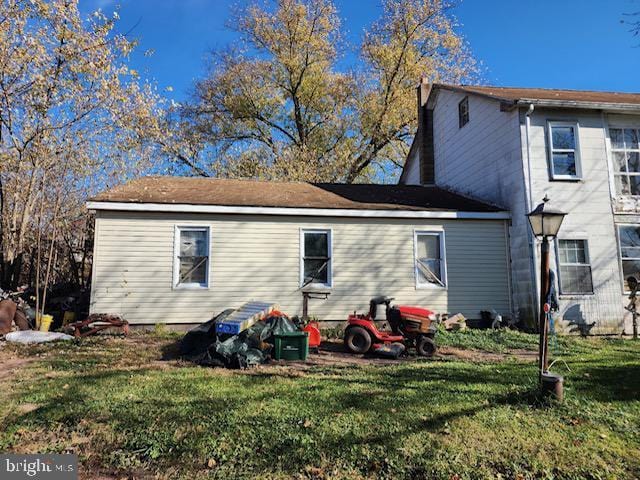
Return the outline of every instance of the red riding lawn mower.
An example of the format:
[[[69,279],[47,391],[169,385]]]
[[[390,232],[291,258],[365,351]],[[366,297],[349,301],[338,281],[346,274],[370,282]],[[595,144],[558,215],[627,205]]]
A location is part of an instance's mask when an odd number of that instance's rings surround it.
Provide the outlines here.
[[[394,299],[390,297],[379,296],[371,299],[369,313],[365,315],[354,313],[348,317],[348,323],[344,337],[344,344],[350,352],[359,354],[378,350],[393,343],[400,343],[407,347],[415,347],[419,355],[430,357],[434,355],[436,351],[435,335],[436,331],[436,316],[434,312],[423,308],[408,306],[392,306],[391,303]],[[374,321],[383,321],[377,317],[380,305],[385,305],[386,320],[392,331],[379,331]]]

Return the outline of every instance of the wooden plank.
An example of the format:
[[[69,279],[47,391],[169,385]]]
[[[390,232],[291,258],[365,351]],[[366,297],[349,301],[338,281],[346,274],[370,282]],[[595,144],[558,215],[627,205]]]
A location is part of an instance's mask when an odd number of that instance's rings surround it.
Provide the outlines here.
[[[247,329],[256,323],[278,307],[277,303],[269,302],[254,301],[245,303],[239,308],[221,321],[216,323],[216,333],[237,334]]]

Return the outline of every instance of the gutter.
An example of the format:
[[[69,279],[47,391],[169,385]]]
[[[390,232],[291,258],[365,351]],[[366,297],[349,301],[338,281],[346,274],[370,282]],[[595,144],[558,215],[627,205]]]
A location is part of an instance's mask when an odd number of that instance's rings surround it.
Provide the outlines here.
[[[532,170],[531,161],[531,149],[530,138],[531,116],[535,109],[534,103],[529,103],[527,111],[525,113],[525,135],[527,163],[527,183],[525,186],[527,191],[525,195],[526,213],[532,211],[533,197]],[[530,248],[530,262],[531,274],[535,288],[533,294],[534,302],[533,311],[538,314],[536,318],[539,318],[540,293],[540,280],[536,266],[538,258],[535,238],[530,228],[526,225],[528,241]]]
[[[229,214],[264,215],[297,216],[326,217],[377,218],[435,219],[470,219],[493,220],[507,220],[512,217],[508,211],[482,212],[460,211],[394,210],[368,210],[346,209],[296,208],[270,207],[209,205],[146,203],[110,202],[90,201],[85,204],[89,210],[115,211],[146,212],[187,213]]]
[[[526,209],[529,213],[532,209],[532,177],[531,156],[530,133],[530,120],[535,108],[534,104],[530,103],[527,110],[525,114],[525,134],[526,142],[527,164],[527,181],[528,193],[525,198],[526,204]]]
[[[561,100],[534,99],[520,99],[515,102],[512,102],[512,108],[523,107],[528,107],[532,105],[541,107],[560,108],[567,108],[588,109],[614,111],[631,112],[636,112],[640,113],[640,104],[611,103],[605,102],[592,102]]]

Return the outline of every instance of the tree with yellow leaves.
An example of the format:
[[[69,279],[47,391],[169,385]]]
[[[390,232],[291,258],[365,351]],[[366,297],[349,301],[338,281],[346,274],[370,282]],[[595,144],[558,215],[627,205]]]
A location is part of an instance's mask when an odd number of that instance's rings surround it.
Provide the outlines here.
[[[359,49],[359,61],[353,71],[342,71],[337,67],[341,53],[350,47],[343,39],[339,15],[331,0],[278,0],[264,4],[254,4],[237,12],[231,24],[241,37],[241,47],[216,53],[211,73],[197,83],[193,100],[181,108],[180,127],[184,144],[191,145],[193,154],[178,159],[197,173],[221,176],[247,176],[296,180],[354,182],[382,176],[402,165],[416,126],[415,86],[422,76],[434,81],[458,83],[472,80],[478,71],[464,39],[457,33],[446,0],[384,0],[381,18],[366,31]]]
[[[92,189],[114,183],[120,178],[133,173],[146,163],[161,114],[159,100],[151,85],[140,83],[136,72],[127,67],[126,58],[135,45],[124,36],[113,33],[117,15],[109,19],[98,10],[87,20],[80,18],[77,0],[0,0],[0,212],[1,216],[0,281],[3,288],[14,288],[22,279],[25,257],[30,257],[29,269],[39,272],[44,264],[48,273],[56,265],[52,260],[55,242],[70,236],[84,210],[83,200]]]

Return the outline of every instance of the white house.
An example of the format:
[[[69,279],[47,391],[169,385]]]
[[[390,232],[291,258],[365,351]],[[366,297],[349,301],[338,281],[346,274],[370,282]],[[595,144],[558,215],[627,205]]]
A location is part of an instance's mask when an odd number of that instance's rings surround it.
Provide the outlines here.
[[[422,83],[418,88],[419,128],[400,180],[403,185],[435,185],[500,206],[511,213],[509,234],[513,313],[526,323],[533,323],[537,304],[538,246],[532,235],[525,215],[547,194],[554,206],[567,212],[552,255],[552,266],[558,273],[561,323],[573,325],[591,333],[630,333],[630,316],[622,307],[627,303],[625,277],[640,275],[640,94],[518,88],[478,87]]]
[[[121,315],[134,324],[191,324],[206,321],[216,313],[251,300],[275,301],[290,315],[301,314],[303,285],[330,292],[328,299],[311,301],[310,313],[325,321],[345,321],[349,312],[366,309],[370,297],[383,294],[395,297],[398,304],[420,305],[441,312],[461,312],[469,318],[479,318],[481,310],[512,311],[508,253],[508,213],[496,207],[432,186],[388,185],[341,185],[166,177],[145,177],[98,195],[87,204],[96,214],[91,303],[91,313],[107,312]]]

